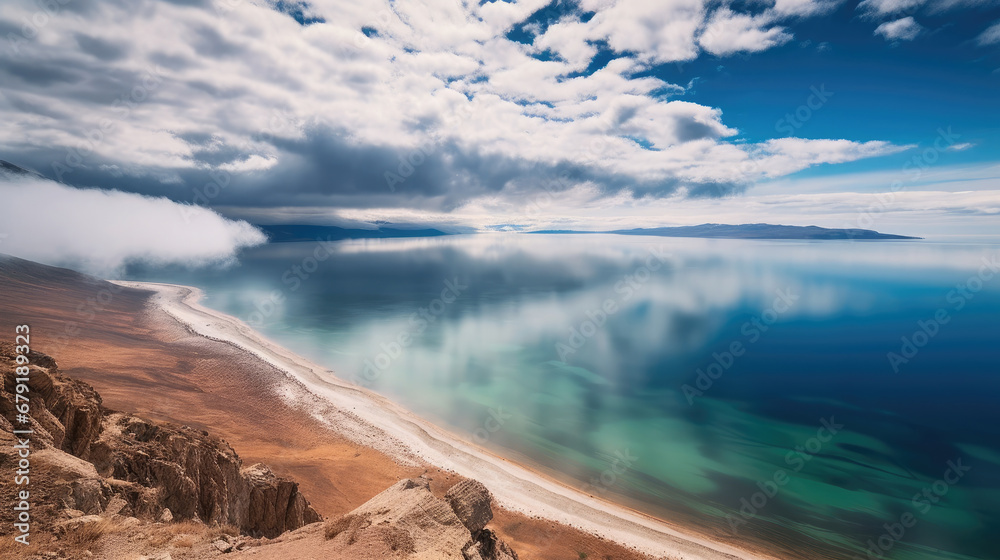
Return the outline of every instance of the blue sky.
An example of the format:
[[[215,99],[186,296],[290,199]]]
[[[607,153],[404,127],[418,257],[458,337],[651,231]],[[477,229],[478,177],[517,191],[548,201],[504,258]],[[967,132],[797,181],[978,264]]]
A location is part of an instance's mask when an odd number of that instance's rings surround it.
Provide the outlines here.
[[[696,0],[598,0],[459,3],[452,0],[366,1],[174,0],[74,0],[46,13],[30,0],[12,0],[0,13],[0,119],[0,157],[73,187],[119,190],[207,207],[227,218],[264,223],[323,223],[364,227],[377,221],[469,230],[566,228],[600,229],[716,222],[764,222],[878,229],[918,235],[1000,235],[1000,110],[1000,0],[771,0],[731,2]]]
[[[739,129],[738,139],[757,143],[783,134],[807,138],[843,138],[892,141],[901,144],[925,144],[934,139],[938,128],[950,128],[978,148],[950,158],[956,162],[992,161],[1000,151],[1000,49],[985,49],[974,40],[1000,18],[1000,4],[988,3],[944,11],[923,7],[906,12],[918,16],[924,28],[913,40],[889,40],[874,33],[882,18],[865,17],[857,2],[843,2],[821,18],[804,19],[788,26],[795,38],[784,44],[757,53],[740,53],[718,56],[706,53],[694,60],[657,64],[637,74],[656,77],[672,84],[690,84],[689,90],[677,98],[722,109],[726,123]],[[556,2],[529,18],[529,22],[551,23],[573,11],[571,2]],[[829,101],[817,100],[821,109],[796,112],[813,95],[813,89],[832,92]],[[594,59],[596,65],[626,54],[604,48]],[[854,168],[890,167],[898,157]],[[535,36],[518,28],[516,38],[528,44]],[[760,13],[766,5],[750,3],[743,6],[751,13]]]
[[[684,98],[700,103],[723,108],[726,123],[739,128],[746,141],[761,141],[780,133],[774,123],[806,102],[811,87],[823,85],[835,95],[794,132],[806,138],[849,138],[859,140],[888,140],[900,144],[922,144],[934,139],[937,128],[950,126],[968,142],[976,143],[977,149],[965,151],[956,161],[995,160],[1000,150],[1000,51],[981,47],[972,41],[1000,16],[995,6],[920,18],[929,29],[910,41],[888,41],[872,33],[878,24],[860,16],[852,3],[845,3],[826,17],[805,20],[792,27],[796,38],[785,45],[754,54],[725,57],[704,56],[678,70],[677,65],[662,65],[653,72],[667,81],[682,82],[696,78],[694,91]]]

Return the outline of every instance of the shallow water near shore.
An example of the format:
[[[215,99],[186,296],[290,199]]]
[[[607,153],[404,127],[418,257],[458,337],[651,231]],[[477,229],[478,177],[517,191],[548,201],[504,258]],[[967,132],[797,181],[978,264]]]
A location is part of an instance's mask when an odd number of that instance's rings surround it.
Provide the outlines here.
[[[239,265],[223,270],[131,270],[130,279],[190,284],[206,290],[205,305],[240,318],[283,345],[332,369],[341,377],[368,386],[472,442],[504,455],[523,457],[594,495],[608,496],[662,517],[687,520],[719,538],[747,538],[768,543],[783,557],[868,558],[867,548],[887,559],[996,558],[995,532],[1000,526],[1000,379],[1000,272],[1000,245],[952,242],[823,242],[677,239],[598,235],[496,235],[435,238],[275,244],[244,252]]]

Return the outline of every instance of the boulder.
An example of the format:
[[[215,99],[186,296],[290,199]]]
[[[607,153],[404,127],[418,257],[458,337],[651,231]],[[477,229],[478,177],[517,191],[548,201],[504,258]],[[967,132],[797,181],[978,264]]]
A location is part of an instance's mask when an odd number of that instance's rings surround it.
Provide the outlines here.
[[[234,546],[227,541],[220,539],[216,539],[212,544],[215,549],[222,553],[228,553],[233,551]]]
[[[56,526],[56,531],[66,533],[77,531],[84,527],[84,526],[104,521],[103,517],[96,515],[85,515],[68,519],[57,523]]]
[[[374,533],[379,526],[390,526],[410,537],[413,560],[442,560],[449,559],[462,560],[461,549],[470,541],[470,534],[448,504],[432,495],[427,479],[403,479],[350,513],[356,518],[366,520],[355,535],[347,534],[348,540],[362,541],[365,532]]]
[[[484,529],[479,534],[478,538],[463,550],[464,560],[518,560],[517,554],[503,541],[492,531],[488,529]]]
[[[402,554],[409,560],[517,560],[517,555],[491,531],[483,527],[492,516],[489,493],[481,483],[469,480],[462,482],[450,491],[444,500],[432,495],[427,478],[401,480],[347,515],[328,523],[325,529],[326,538],[336,541],[339,557],[356,557],[362,550],[368,558],[394,558]]]
[[[110,498],[110,487],[99,478],[82,478],[70,482],[67,488],[68,492],[63,502],[69,508],[81,511],[89,515],[102,514]]]
[[[465,479],[452,487],[444,496],[457,516],[473,535],[482,530],[493,517],[491,506],[492,496],[486,487],[478,481],[471,479]]]

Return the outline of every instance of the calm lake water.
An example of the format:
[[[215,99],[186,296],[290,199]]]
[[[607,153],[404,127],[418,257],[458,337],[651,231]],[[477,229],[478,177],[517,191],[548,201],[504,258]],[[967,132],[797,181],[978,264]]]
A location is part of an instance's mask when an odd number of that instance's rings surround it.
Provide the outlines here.
[[[505,455],[524,459],[587,490],[665,517],[692,523],[720,537],[761,539],[789,557],[932,559],[1000,558],[1000,271],[1000,245],[963,243],[700,240],[600,235],[536,235],[499,234],[417,239],[275,244],[244,252],[239,265],[223,270],[133,270],[132,278],[193,284],[207,290],[209,306],[245,320],[276,341],[333,369],[339,377],[365,384],[462,437]]]

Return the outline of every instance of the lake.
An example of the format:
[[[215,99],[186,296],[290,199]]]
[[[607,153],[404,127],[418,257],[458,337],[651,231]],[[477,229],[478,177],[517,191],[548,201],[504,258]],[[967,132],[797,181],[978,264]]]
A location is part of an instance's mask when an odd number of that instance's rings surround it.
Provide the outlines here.
[[[271,244],[243,252],[238,265],[213,270],[132,269],[129,278],[196,285],[206,291],[205,305],[241,318],[273,340],[332,369],[340,377],[367,386],[467,440],[526,463],[578,487],[724,539],[763,541],[788,558],[997,559],[1000,522],[1000,244],[961,242],[907,241],[893,242],[708,240],[604,235],[481,234],[431,238]]]

